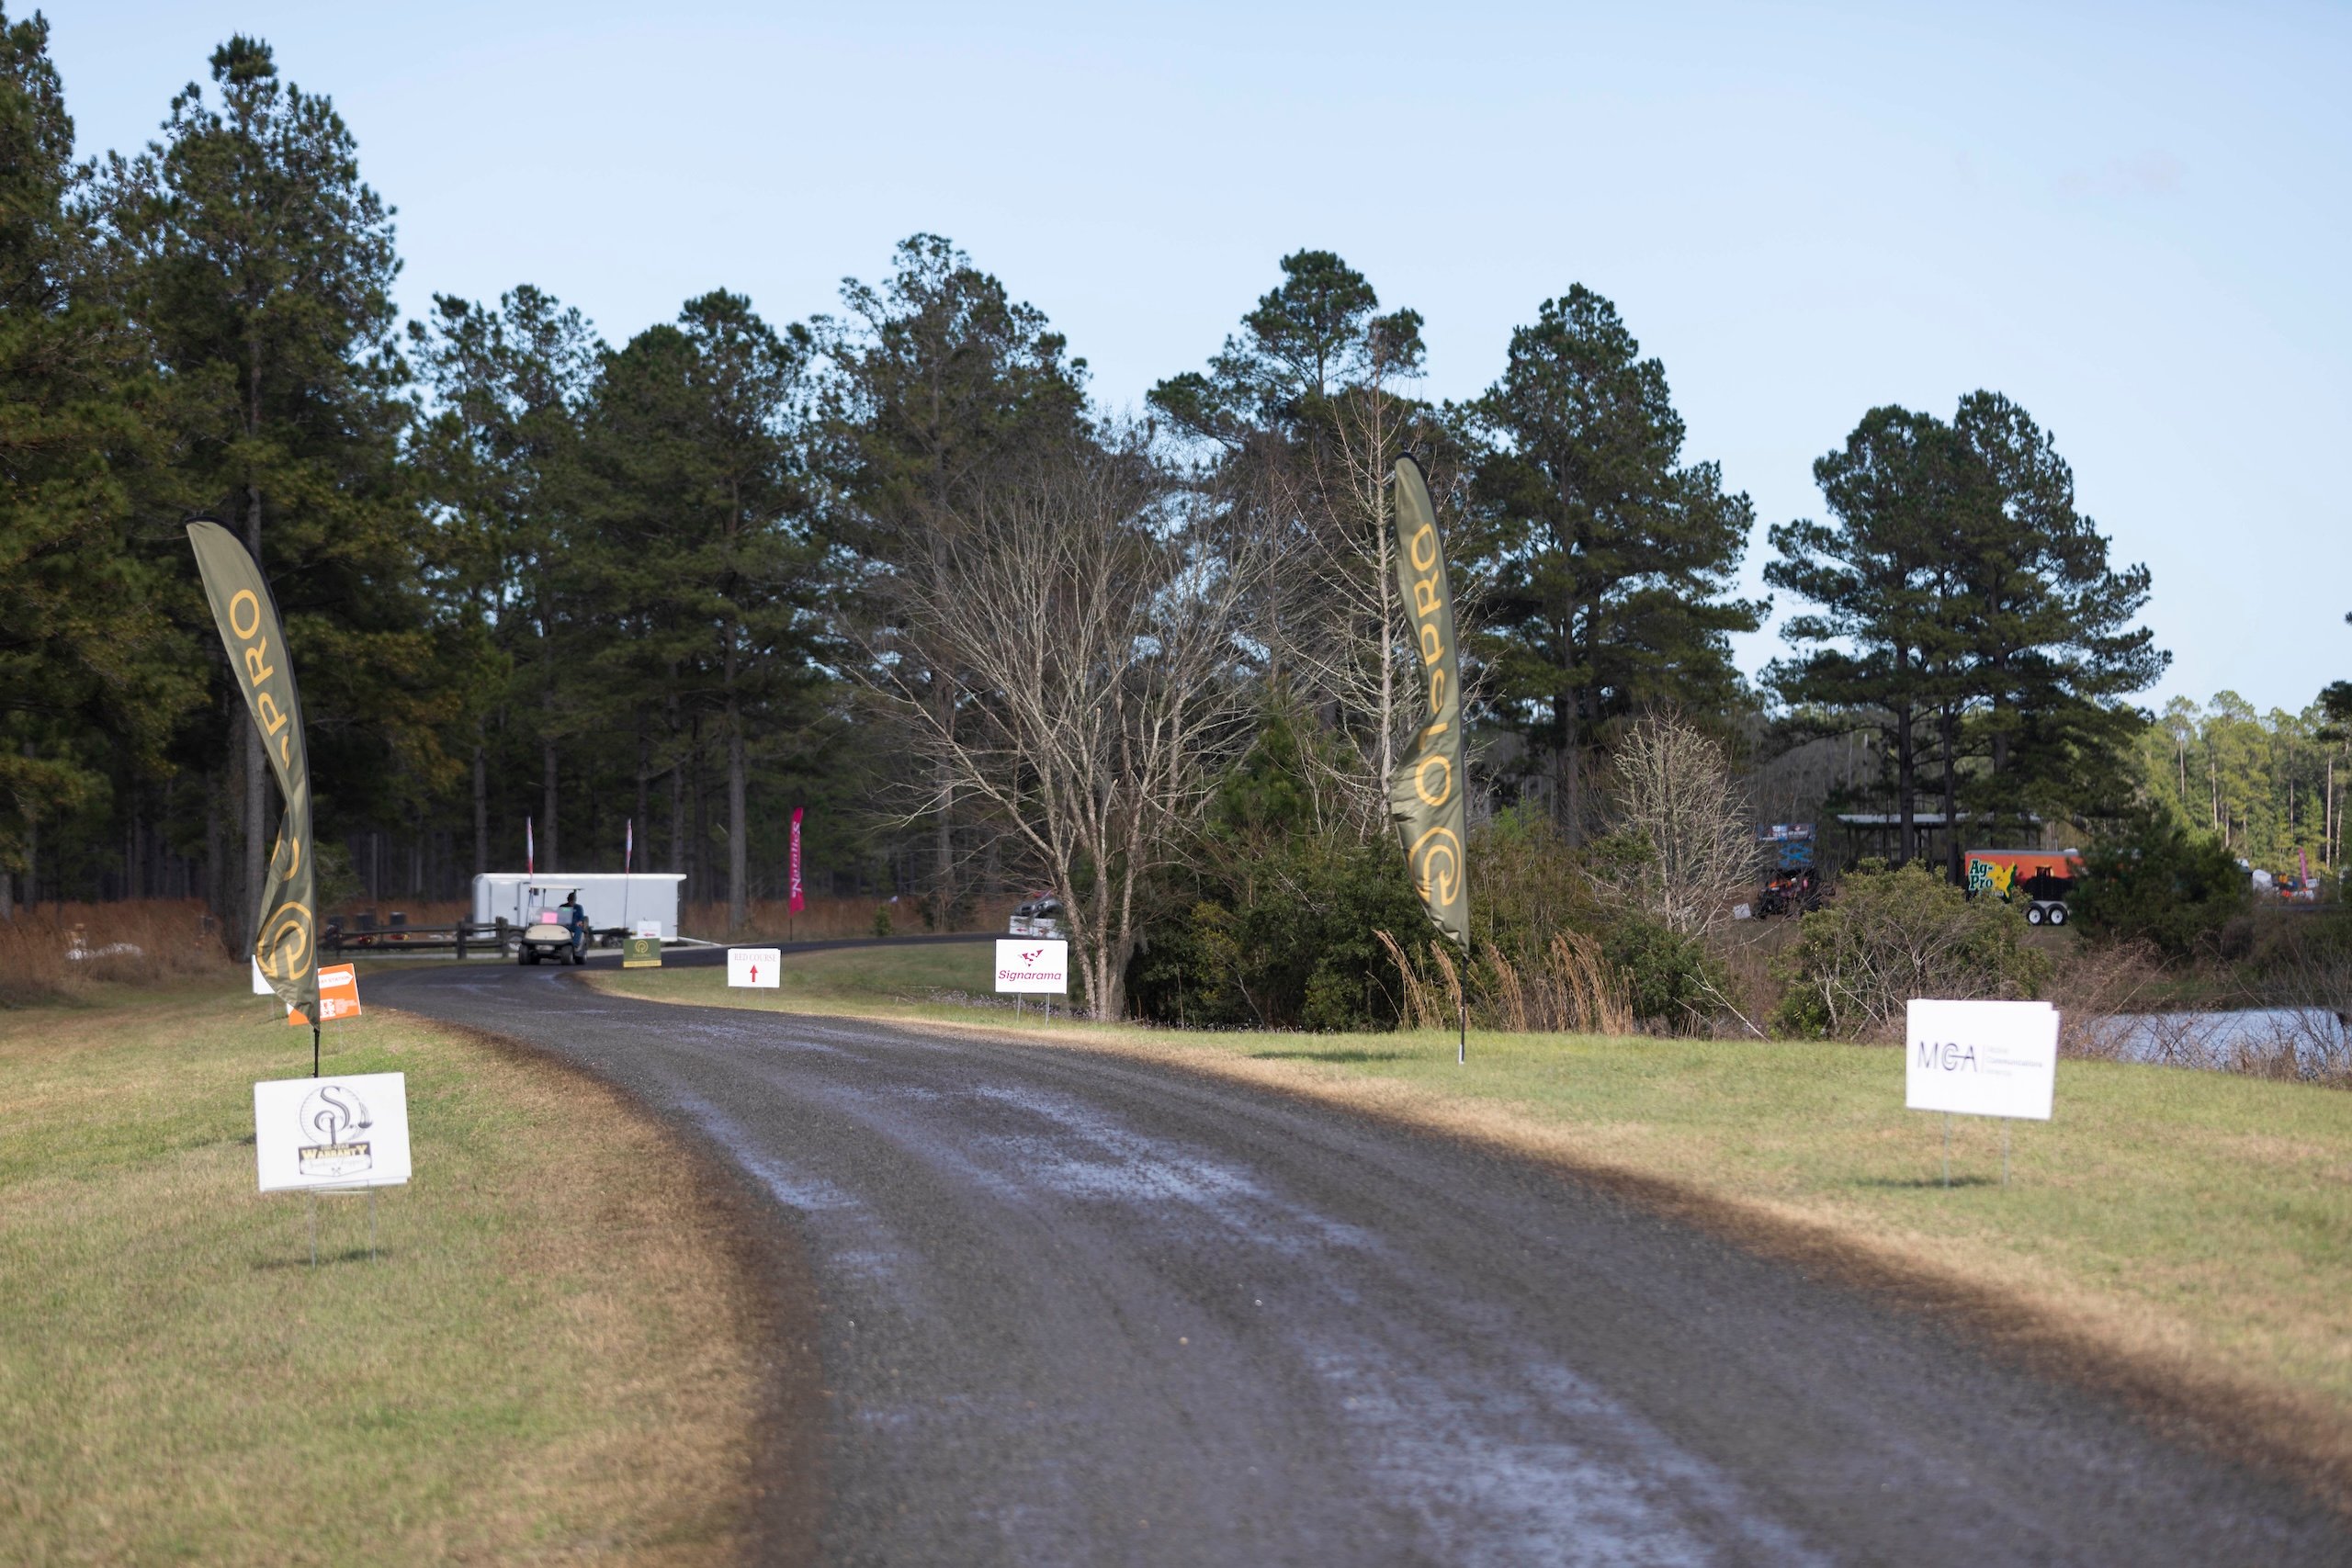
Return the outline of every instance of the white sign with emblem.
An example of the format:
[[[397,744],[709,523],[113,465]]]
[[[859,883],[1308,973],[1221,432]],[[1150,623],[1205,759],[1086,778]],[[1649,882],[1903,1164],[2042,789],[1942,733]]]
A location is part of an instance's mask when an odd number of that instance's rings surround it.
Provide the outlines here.
[[[777,988],[780,985],[780,950],[774,948],[734,948],[728,952],[728,983],[729,987],[765,988]]]
[[[2049,1120],[2052,1117],[2059,1015],[2050,1004],[2039,1002],[1912,999],[1907,1005],[1905,1044],[1907,1109],[2018,1119]]]
[[[995,991],[1001,994],[1068,995],[1068,941],[1018,938],[996,941]]]
[[[404,1073],[384,1073],[256,1082],[254,1089],[257,1166],[261,1192],[403,1185],[411,1179],[411,1167]]]

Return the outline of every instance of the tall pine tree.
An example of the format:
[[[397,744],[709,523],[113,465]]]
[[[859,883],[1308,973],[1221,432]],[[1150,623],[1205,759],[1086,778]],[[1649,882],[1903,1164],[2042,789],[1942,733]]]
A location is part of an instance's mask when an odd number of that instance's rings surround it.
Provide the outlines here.
[[[1783,635],[1810,652],[1773,664],[1770,680],[1781,698],[1828,725],[1883,729],[1899,827],[1898,855],[1916,854],[1918,796],[1930,784],[1942,795],[1948,873],[1957,878],[1968,832],[2030,837],[2033,818],[2114,810],[2129,789],[2128,749],[2143,720],[2122,699],[2154,682],[2167,659],[2132,622],[2149,596],[2146,569],[2110,570],[2106,538],[2075,509],[2072,473],[2026,412],[1995,393],[1963,398],[1953,422],[1890,405],[1869,412],[1841,448],[1818,459],[1814,469],[1835,523],[1793,522],[1770,531],[1781,558],[1767,566],[1766,580],[1817,607],[1787,622]]]
[[[604,350],[583,317],[541,290],[526,284],[503,296],[496,309],[436,296],[432,322],[410,324],[413,352],[434,395],[434,412],[418,431],[411,454],[435,512],[435,596],[471,660],[462,744],[470,752],[474,870],[490,870],[492,751],[502,728],[527,745],[541,782],[536,829],[538,863],[552,872],[562,865],[562,750],[594,703],[582,666],[598,640],[598,615],[575,603],[572,549],[580,536],[582,424]]]
[[[607,360],[588,427],[589,453],[598,489],[589,513],[596,603],[619,615],[634,635],[607,648],[616,689],[644,692],[648,674],[666,682],[672,710],[708,723],[719,748],[726,795],[727,895],[730,930],[743,925],[750,894],[752,765],[801,719],[795,704],[809,684],[814,608],[822,586],[823,553],[813,536],[796,438],[811,344],[804,328],[776,333],[741,297],[719,290],[687,302],[675,323],[648,330]]]
[[[74,132],[40,16],[13,23],[0,10],[0,919],[13,912],[20,875],[28,899],[39,895],[40,830],[73,811],[107,803],[111,784],[130,786],[162,773],[170,728],[201,692],[185,671],[192,643],[166,615],[169,581],[134,546],[135,495],[154,483],[162,447],[156,423],[159,393],[136,335],[107,293],[72,158]]]
[[[823,536],[854,561],[863,615],[896,619],[899,574],[930,562],[953,518],[979,492],[1082,434],[1086,419],[1086,369],[1040,309],[1013,299],[1002,283],[944,237],[917,233],[897,246],[893,275],[878,286],[846,279],[842,289],[844,315],[814,321],[814,340],[825,361],[817,389],[813,464]],[[928,893],[940,918],[950,919],[963,897],[961,809],[953,779],[944,772],[921,786],[904,779],[930,829]],[[929,667],[918,677],[936,712],[951,719],[971,694],[951,660],[928,655],[919,628],[901,626],[899,645]]]
[[[1713,713],[1731,705],[1738,688],[1726,637],[1757,626],[1764,606],[1730,596],[1754,514],[1747,495],[1724,491],[1717,464],[1684,460],[1685,424],[1674,408],[1661,361],[1645,357],[1611,301],[1580,285],[1542,305],[1536,321],[1513,331],[1505,373],[1476,405],[1476,420],[1494,447],[1477,468],[1473,490],[1483,525],[1467,558],[1477,576],[1489,702],[1524,742],[1527,765],[1547,786],[1558,823],[1573,840],[1586,829],[1588,759],[1614,722],[1647,705],[1674,705]]]
[[[390,290],[398,268],[390,211],[360,177],[354,138],[329,100],[282,81],[268,45],[239,35],[210,57],[213,94],[192,83],[173,99],[162,139],[135,157],[109,156],[99,196],[108,248],[158,361],[182,392],[179,464],[195,504],[231,522],[271,577],[301,675],[322,820],[346,829],[379,818],[413,819],[451,771],[439,734],[454,705],[417,593],[423,525],[397,458],[408,406]],[[230,713],[241,802],[243,878],[231,907],[246,910],[259,886],[269,830],[266,773],[255,737]]]
[[[1384,312],[1371,280],[1333,252],[1306,249],[1280,258],[1281,282],[1260,298],[1205,367],[1161,380],[1148,395],[1150,405],[1210,453],[1194,491],[1231,528],[1281,538],[1284,568],[1270,577],[1256,613],[1272,707],[1317,732],[1306,751],[1318,822],[1344,821],[1367,840],[1386,832],[1387,783],[1400,744],[1413,729],[1411,664],[1395,587],[1390,476],[1398,455],[1414,448],[1442,506],[1461,468],[1454,434],[1408,389],[1423,365],[1422,317],[1408,308]]]

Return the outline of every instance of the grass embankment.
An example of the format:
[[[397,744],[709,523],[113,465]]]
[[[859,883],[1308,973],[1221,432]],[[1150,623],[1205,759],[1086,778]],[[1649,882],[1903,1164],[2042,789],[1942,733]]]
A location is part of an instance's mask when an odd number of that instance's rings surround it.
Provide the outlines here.
[[[366,1197],[316,1199],[320,1264],[311,1267],[306,1195],[256,1193],[251,1083],[308,1072],[308,1032],[288,1028],[236,980],[0,1014],[0,1555],[11,1562],[720,1562],[739,1554],[762,1381],[751,1349],[758,1308],[712,1200],[666,1137],[597,1085],[422,1022],[380,1013],[331,1029],[328,1071],[406,1073],[415,1179],[378,1197],[380,1257],[370,1259]]]
[[[2060,1063],[2054,1121],[2011,1123],[2011,1185],[2001,1187],[2000,1123],[1954,1118],[1951,1189],[1940,1185],[1943,1118],[1905,1111],[1901,1053],[1889,1047],[1472,1033],[1468,1066],[1457,1068],[1452,1034],[1330,1036],[1189,1032],[1069,1024],[938,1005],[934,989],[986,989],[992,953],[979,944],[786,954],[781,991],[727,990],[723,969],[637,971],[596,976],[607,989],[664,999],[1023,1028],[1044,1043],[1137,1054],[1429,1124],[1615,1180],[1636,1196],[1811,1263],[1914,1288],[2028,1353],[2050,1353],[2181,1406],[2320,1475],[2343,1498],[2352,1491],[2352,1093],[2211,1073],[2075,1060]]]

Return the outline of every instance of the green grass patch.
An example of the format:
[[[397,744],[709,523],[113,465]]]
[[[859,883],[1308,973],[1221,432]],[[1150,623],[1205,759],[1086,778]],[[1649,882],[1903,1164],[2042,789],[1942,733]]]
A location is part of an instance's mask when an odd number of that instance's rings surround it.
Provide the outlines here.
[[[380,1256],[369,1256],[368,1199],[256,1192],[251,1083],[309,1072],[309,1038],[236,981],[0,1015],[0,1558],[20,1562],[558,1561],[718,1562],[739,1549],[757,1376],[747,1345],[754,1305],[673,1146],[605,1089],[423,1023],[379,1013],[329,1030],[330,1071],[406,1073],[415,1179],[377,1198]],[[311,1267],[308,1225],[316,1202],[319,1264]]]
[[[1033,997],[1021,1013],[993,995],[994,949],[989,942],[893,943],[783,954],[781,985],[775,989],[729,987],[723,966],[592,970],[594,984],[611,992],[663,1001],[716,1003],[750,1009],[971,1021],[978,1016],[1012,1027],[1023,1018],[1043,1022],[1043,1007]]]
[[[1951,1189],[1941,1185],[1944,1118],[1904,1110],[1904,1062],[1897,1049],[1841,1044],[1471,1034],[1469,1065],[1457,1068],[1452,1034],[1330,1035],[1190,1032],[1056,1022],[1051,1035],[1063,1043],[1146,1053],[1431,1120],[1508,1145],[1628,1172],[1832,1231],[1885,1257],[2017,1294],[2115,1347],[2307,1400],[2352,1432],[2352,1093],[2177,1068],[2062,1061],[2052,1122],[2010,1123],[2010,1184],[2001,1186],[2001,1123],[1953,1117]],[[987,985],[988,948],[842,950],[786,957],[782,991],[728,990],[721,970],[674,970],[598,976],[607,988],[671,1000],[1015,1026],[1012,1014],[937,1005],[931,987]]]

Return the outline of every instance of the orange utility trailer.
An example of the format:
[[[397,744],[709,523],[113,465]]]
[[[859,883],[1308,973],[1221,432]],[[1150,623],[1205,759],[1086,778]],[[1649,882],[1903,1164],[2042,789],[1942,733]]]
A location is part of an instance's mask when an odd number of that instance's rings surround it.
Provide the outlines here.
[[[2065,901],[2084,873],[2083,860],[2078,850],[1987,850],[1966,851],[1966,888],[1971,897],[1986,893],[2008,901],[2025,900],[2029,924],[2064,925],[2067,918]]]

